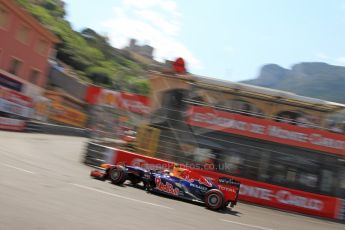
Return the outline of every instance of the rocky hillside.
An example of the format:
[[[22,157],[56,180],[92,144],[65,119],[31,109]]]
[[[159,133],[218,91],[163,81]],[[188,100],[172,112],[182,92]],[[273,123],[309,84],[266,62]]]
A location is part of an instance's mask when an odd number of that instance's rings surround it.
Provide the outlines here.
[[[331,65],[324,63],[313,62],[309,63],[302,63],[294,65],[291,69],[286,69],[274,64],[269,64],[262,67],[259,76],[256,78],[251,80],[241,81],[243,83],[266,87],[276,89],[292,92],[300,95],[322,99],[345,104],[345,67]]]

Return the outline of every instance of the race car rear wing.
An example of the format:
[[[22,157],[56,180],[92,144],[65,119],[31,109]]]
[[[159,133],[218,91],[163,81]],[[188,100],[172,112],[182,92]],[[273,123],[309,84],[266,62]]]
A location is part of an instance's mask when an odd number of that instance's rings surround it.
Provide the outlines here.
[[[239,189],[240,185],[240,182],[233,179],[231,178],[221,177],[218,179],[218,183],[221,184],[229,185],[238,187]]]

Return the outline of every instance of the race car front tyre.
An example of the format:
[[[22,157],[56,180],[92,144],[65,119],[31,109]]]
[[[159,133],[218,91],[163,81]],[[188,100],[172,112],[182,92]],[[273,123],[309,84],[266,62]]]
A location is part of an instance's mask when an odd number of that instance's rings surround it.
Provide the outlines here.
[[[122,166],[116,165],[109,169],[108,176],[110,181],[114,184],[119,185],[123,184],[126,180],[127,178],[127,174],[126,169]]]
[[[207,207],[212,210],[217,210],[221,209],[224,205],[224,196],[222,192],[220,190],[216,189],[212,189],[207,192],[206,191],[205,197],[205,201],[206,207]]]

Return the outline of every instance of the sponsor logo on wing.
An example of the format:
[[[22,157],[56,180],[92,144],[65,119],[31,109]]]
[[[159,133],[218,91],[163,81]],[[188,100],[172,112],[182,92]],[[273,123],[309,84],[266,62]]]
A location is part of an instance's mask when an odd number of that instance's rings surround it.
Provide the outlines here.
[[[169,182],[163,183],[159,177],[158,176],[155,180],[156,185],[156,189],[157,189],[164,192],[177,196],[179,195],[179,189],[177,188],[173,188],[173,185],[170,183]]]
[[[219,189],[222,191],[231,192],[236,193],[236,190],[233,188],[225,187],[227,186],[218,185]]]

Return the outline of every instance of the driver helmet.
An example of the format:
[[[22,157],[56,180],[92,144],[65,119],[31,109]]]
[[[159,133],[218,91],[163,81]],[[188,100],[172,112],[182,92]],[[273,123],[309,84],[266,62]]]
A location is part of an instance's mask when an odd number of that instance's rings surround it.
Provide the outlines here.
[[[173,168],[171,173],[169,174],[172,176],[179,178],[181,178],[182,173],[187,169],[182,168],[179,164],[175,164]]]
[[[166,169],[164,171],[163,169],[163,174],[166,175],[170,175],[170,170]]]

